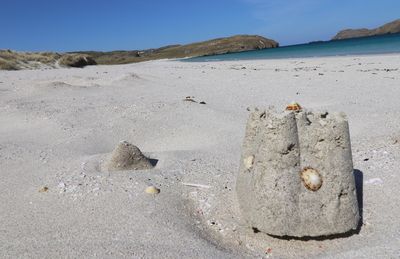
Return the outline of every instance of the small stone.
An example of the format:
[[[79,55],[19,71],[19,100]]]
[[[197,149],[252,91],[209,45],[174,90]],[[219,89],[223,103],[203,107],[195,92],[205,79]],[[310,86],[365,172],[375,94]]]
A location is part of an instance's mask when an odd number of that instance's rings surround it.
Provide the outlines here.
[[[246,169],[248,169],[248,170],[252,168],[254,161],[254,157],[255,159],[254,155],[252,155],[244,159],[244,164]]]
[[[47,192],[49,189],[47,186],[45,186],[39,189],[40,194],[41,193]]]
[[[148,186],[145,190],[146,193],[149,194],[156,194],[160,193],[160,189],[159,189],[154,186]]]

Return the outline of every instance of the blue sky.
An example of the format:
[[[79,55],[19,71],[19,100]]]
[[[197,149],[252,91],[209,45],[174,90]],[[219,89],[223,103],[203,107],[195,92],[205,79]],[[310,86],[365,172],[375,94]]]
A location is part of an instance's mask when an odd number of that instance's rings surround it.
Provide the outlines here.
[[[125,49],[129,50],[151,48],[178,43],[182,44],[237,34],[256,34],[277,40],[282,45],[295,44],[318,40],[328,40],[339,30],[344,28],[375,27],[400,17],[400,0],[229,0],[145,0],[141,1],[125,0],[0,0],[0,15],[1,32],[0,41],[0,49],[9,49],[31,51],[117,50]]]

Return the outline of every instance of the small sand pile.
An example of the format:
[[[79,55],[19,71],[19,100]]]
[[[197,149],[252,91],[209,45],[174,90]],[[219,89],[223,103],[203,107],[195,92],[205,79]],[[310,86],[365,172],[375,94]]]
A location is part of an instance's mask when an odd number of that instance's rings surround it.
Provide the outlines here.
[[[139,148],[126,141],[121,141],[117,146],[112,153],[110,158],[107,162],[106,167],[108,171],[132,170],[141,170],[150,169],[154,167],[150,159],[143,155]]]

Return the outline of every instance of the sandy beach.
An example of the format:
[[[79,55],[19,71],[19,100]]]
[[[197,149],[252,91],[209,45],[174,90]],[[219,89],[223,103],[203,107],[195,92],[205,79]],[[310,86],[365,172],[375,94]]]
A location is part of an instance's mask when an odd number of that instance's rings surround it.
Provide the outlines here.
[[[195,63],[172,60],[162,60],[123,65],[38,70],[0,71],[0,258],[13,258],[257,258],[400,258],[400,177],[399,173],[400,161],[400,54],[383,55]],[[238,211],[234,190],[247,118],[251,109],[273,106],[278,111],[283,110],[293,100],[310,110],[344,111],[349,119],[355,173],[362,223],[357,231],[344,236],[304,240],[275,238],[246,228]],[[150,158],[157,160],[156,168],[150,170],[110,172],[102,169],[102,163],[122,139],[135,144]],[[161,189],[158,195],[149,195],[144,191],[149,184]]]

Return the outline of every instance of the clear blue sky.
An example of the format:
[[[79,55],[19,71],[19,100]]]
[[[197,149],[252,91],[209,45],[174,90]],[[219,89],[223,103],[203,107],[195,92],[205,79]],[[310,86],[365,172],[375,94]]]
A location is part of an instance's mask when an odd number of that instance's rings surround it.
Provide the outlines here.
[[[195,42],[212,38],[240,34],[257,34],[277,40],[282,45],[294,44],[312,41],[329,39],[339,30],[344,28],[375,27],[400,17],[400,0],[231,0],[145,0],[141,1],[125,0],[1,0],[0,11],[0,49],[8,49],[32,51],[115,50],[125,49],[130,50],[158,47],[170,44]]]

